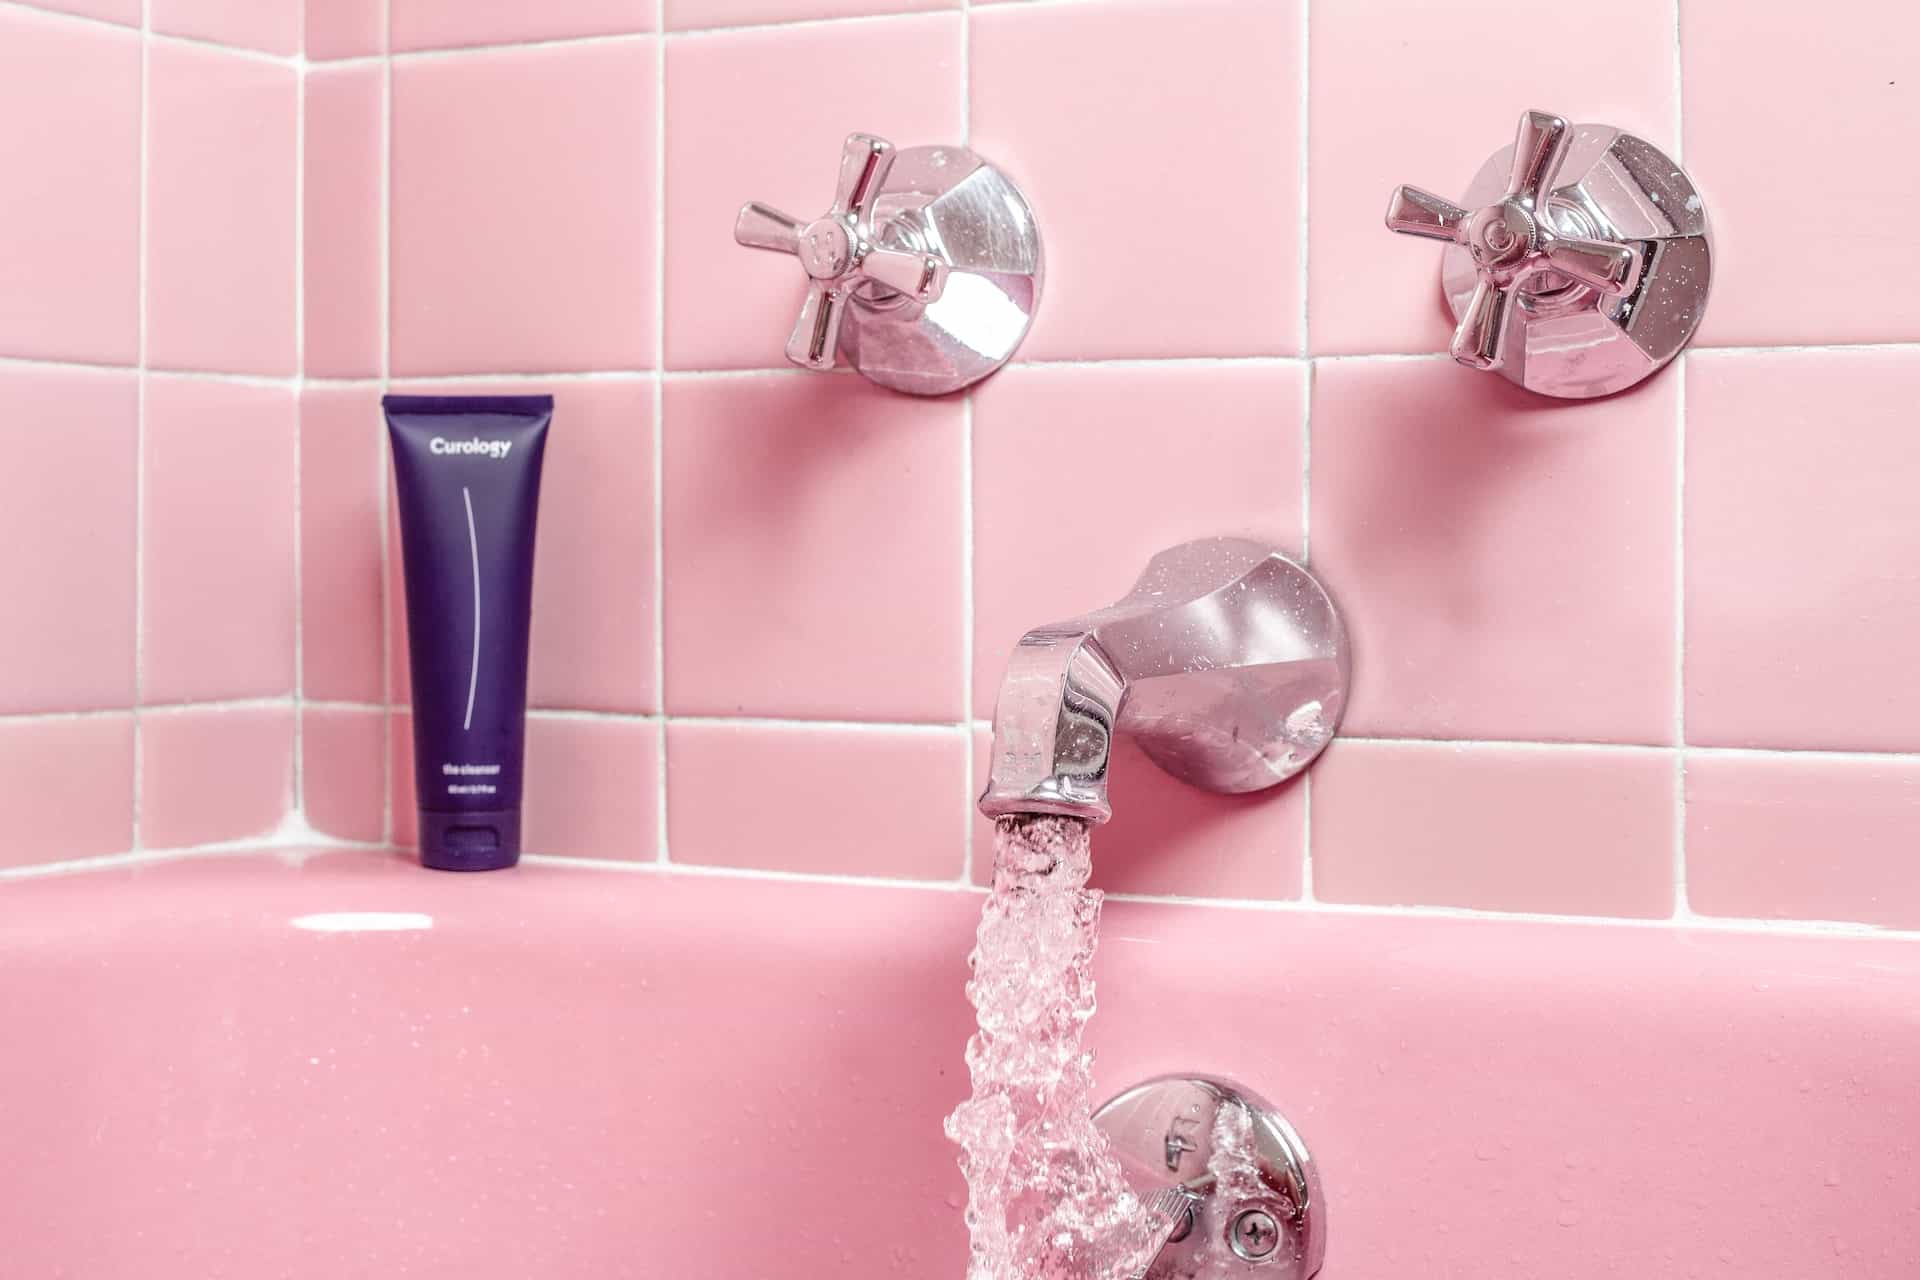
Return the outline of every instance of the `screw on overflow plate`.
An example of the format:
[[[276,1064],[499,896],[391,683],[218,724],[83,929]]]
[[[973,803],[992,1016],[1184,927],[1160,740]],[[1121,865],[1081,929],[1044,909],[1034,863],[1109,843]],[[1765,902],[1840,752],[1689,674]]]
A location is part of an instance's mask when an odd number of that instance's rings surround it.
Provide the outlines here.
[[[1277,1249],[1281,1238],[1281,1226],[1271,1213],[1263,1209],[1254,1208],[1241,1211],[1232,1220],[1229,1230],[1229,1242],[1234,1254],[1249,1263],[1263,1261],[1273,1256]]]

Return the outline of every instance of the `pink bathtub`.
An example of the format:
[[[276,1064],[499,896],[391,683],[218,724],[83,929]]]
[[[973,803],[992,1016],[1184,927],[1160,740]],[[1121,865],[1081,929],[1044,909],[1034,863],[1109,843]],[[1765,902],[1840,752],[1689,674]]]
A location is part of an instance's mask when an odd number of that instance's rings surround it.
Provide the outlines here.
[[[939,1119],[964,1093],[962,964],[979,898],[967,891],[876,888],[549,866],[478,877],[424,874],[397,857],[338,852],[305,859],[229,855],[0,885],[0,1278],[183,1280],[423,1276],[477,1280],[961,1276],[961,1186]],[[1920,947],[1870,939],[1117,904],[1109,906],[1101,952],[1100,1078],[1115,1089],[1163,1069],[1199,1068],[1236,1076],[1273,1098],[1303,1131],[1323,1166],[1330,1221],[1327,1279],[1920,1276]]]

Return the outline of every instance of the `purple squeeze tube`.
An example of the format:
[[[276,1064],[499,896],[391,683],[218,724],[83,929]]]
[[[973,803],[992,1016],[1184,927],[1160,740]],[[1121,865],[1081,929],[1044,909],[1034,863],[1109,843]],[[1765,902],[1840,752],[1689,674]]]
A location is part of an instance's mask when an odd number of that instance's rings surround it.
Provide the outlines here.
[[[545,441],[553,410],[552,397],[388,395],[382,399],[392,444],[406,584],[420,860],[427,868],[489,871],[518,862],[535,529]]]

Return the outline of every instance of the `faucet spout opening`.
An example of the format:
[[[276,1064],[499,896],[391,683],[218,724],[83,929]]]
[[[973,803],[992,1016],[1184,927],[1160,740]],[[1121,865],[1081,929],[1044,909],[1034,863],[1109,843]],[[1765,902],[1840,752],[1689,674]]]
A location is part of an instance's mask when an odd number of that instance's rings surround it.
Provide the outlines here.
[[[988,782],[979,803],[982,813],[994,818],[1025,814],[1075,817],[1100,824],[1112,817],[1106,789],[1112,742],[1127,681],[1084,620],[1036,629],[1022,638],[1013,651],[997,702]]]
[[[1343,710],[1349,678],[1346,632],[1329,594],[1307,570],[1262,543],[1216,537],[1184,544],[1156,555],[1129,595],[1106,609],[1030,631],[1014,648],[996,705],[991,763],[979,809],[994,819],[1019,814],[1072,816],[1100,824],[1111,817],[1107,783],[1115,731],[1125,731],[1164,770],[1194,785],[1220,792],[1246,792],[1274,785],[1305,768],[1332,737]]]

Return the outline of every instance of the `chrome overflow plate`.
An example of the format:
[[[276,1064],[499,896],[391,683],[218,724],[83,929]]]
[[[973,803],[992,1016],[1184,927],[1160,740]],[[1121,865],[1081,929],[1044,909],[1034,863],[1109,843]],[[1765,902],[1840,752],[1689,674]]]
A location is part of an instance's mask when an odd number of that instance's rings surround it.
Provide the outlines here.
[[[1531,110],[1522,116],[1514,145],[1494,153],[1457,203],[1409,185],[1395,189],[1385,218],[1389,230],[1448,243],[1442,261],[1442,289],[1457,322],[1450,353],[1466,367],[1495,371],[1521,387],[1555,397],[1584,398],[1611,394],[1636,384],[1669,362],[1690,341],[1703,315],[1711,283],[1712,245],[1704,204],[1687,174],[1660,148],[1610,125],[1571,124],[1551,113]]]
[[[896,390],[930,396],[957,391],[994,372],[1010,359],[1030,328],[1043,282],[1043,259],[1038,231],[1028,201],[1004,173],[962,146],[922,146],[897,150],[882,138],[854,133],[844,145],[833,204],[823,216],[802,220],[755,201],[741,207],[734,237],[743,246],[781,252],[799,259],[808,288],[785,352],[792,363],[819,371],[834,367],[838,352],[870,380]]]
[[[1316,1168],[1305,1143],[1283,1116],[1256,1094],[1226,1079],[1197,1075],[1172,1075],[1145,1081],[1107,1102],[1093,1115],[1157,1228],[1164,1224],[1159,1252],[1136,1273],[1145,1280],[1226,1280],[1230,1277],[1258,1276],[1281,1280],[1310,1280],[1321,1271],[1326,1245],[1325,1206]]]

